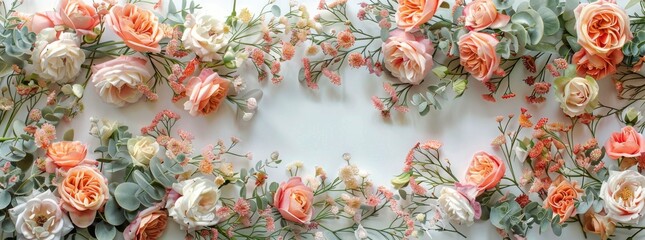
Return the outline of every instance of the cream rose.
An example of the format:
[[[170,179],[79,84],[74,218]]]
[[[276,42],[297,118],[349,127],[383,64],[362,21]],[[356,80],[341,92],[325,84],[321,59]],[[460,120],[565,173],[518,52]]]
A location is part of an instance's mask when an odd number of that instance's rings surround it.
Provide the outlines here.
[[[219,219],[216,212],[220,205],[219,199],[220,195],[218,187],[214,182],[203,177],[199,177],[173,184],[172,189],[181,196],[174,202],[169,201],[167,204],[169,215],[180,225],[182,229],[193,229],[199,227],[212,226],[218,223]]]
[[[621,49],[624,44],[632,39],[633,36],[630,30],[630,20],[624,9],[618,6],[614,0],[600,0],[589,4],[583,3],[578,6],[575,10],[576,30],[578,37],[578,43],[590,53],[596,55],[596,54],[605,55],[612,50]]]
[[[189,15],[185,24],[186,29],[183,34],[182,39],[185,48],[192,51],[201,58],[202,61],[209,61],[222,59],[218,51],[225,47],[228,43],[230,37],[229,30],[225,23],[217,19],[213,16],[204,14],[200,14],[195,16]]]
[[[29,197],[27,201],[19,204],[8,211],[15,226],[18,239],[29,239],[50,240],[61,239],[74,228],[70,219],[59,207],[59,201],[50,190],[42,193],[35,193]]]
[[[80,49],[78,41],[75,34],[71,33],[61,33],[57,41],[57,33],[52,27],[41,31],[37,38],[31,59],[33,63],[35,73],[46,80],[58,83],[67,83],[73,81],[80,71],[82,63],[85,61],[85,53]]]
[[[383,43],[384,61],[384,65],[391,73],[395,77],[402,82],[417,85],[426,77],[431,70],[433,63],[432,58],[433,46],[429,40],[419,36],[399,30],[394,30],[391,34],[387,41]]]
[[[120,57],[92,67],[93,74],[92,80],[101,98],[106,102],[114,104],[121,107],[128,103],[133,103],[138,101],[142,97],[142,92],[137,89],[138,86],[145,85],[152,76],[150,69],[146,67],[147,61],[141,58],[125,56]]]
[[[602,184],[599,196],[604,200],[604,208],[607,213],[607,217],[611,218],[617,222],[629,224],[637,224],[642,217],[645,204],[645,176],[633,170],[626,170],[624,171],[610,171],[608,179]]]
[[[558,100],[561,104],[561,108],[563,109],[564,113],[571,117],[577,116],[590,111],[597,105],[597,98],[599,90],[599,87],[596,81],[591,77],[582,78],[578,77],[569,78],[565,77],[559,77],[554,82],[556,90],[556,95]]]
[[[474,199],[477,193],[476,187],[470,186],[474,192],[474,196],[471,196],[472,200],[470,199],[461,192],[454,188],[446,187],[442,188],[438,201],[439,207],[443,213],[445,213],[450,220],[459,224],[471,225],[478,217],[478,213],[472,204]]]
[[[159,143],[157,143],[156,139],[149,136],[136,136],[138,137],[131,138],[127,141],[127,145],[128,151],[131,157],[134,164],[141,166],[148,166],[150,161],[158,152],[160,148]]]

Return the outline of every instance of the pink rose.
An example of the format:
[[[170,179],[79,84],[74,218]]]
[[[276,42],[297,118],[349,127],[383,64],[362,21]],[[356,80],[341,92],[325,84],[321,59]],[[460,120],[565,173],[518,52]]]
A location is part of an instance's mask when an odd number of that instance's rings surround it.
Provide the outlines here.
[[[506,168],[504,162],[496,156],[489,154],[485,152],[479,152],[474,155],[472,160],[467,170],[465,179],[467,183],[477,186],[478,194],[480,194],[489,189],[495,188],[502,178],[504,176]]]
[[[616,72],[616,67],[623,59],[624,55],[620,49],[611,51],[606,55],[596,55],[590,54],[586,49],[582,48],[582,49],[574,54],[572,61],[576,64],[577,74],[582,77],[589,75],[598,80],[608,75],[612,74]]]
[[[473,31],[461,36],[458,42],[460,58],[460,63],[474,78],[484,82],[489,80],[496,71],[502,71],[499,67],[501,59],[496,52],[496,46],[499,42],[493,35],[485,33],[475,32]]]
[[[94,7],[86,4],[81,0],[61,0],[58,12],[61,19],[64,25],[70,28],[74,29],[79,33],[84,35],[89,34],[93,34],[93,28],[100,23],[100,19]]]
[[[404,29],[409,32],[417,28],[421,25],[427,22],[434,16],[440,5],[442,1],[440,0],[400,0],[398,9],[395,16],[398,27]]]
[[[309,222],[313,213],[313,191],[308,187],[304,185],[300,177],[293,177],[287,182],[281,184],[274,196],[274,205],[279,211],[283,218],[288,221],[305,224]]]
[[[184,109],[189,111],[190,114],[194,116],[207,114],[216,111],[221,103],[226,98],[229,88],[230,83],[227,79],[222,78],[216,73],[209,69],[205,69],[200,73],[199,77],[194,77],[189,80],[186,87],[189,98],[184,104]]]
[[[492,0],[476,0],[468,4],[467,4],[463,11],[463,15],[465,16],[465,25],[468,30],[473,31],[479,31],[489,27],[492,28],[499,28],[505,26],[510,20],[509,16],[498,12]]]
[[[49,11],[46,12],[36,13],[27,21],[25,25],[29,31],[38,34],[44,29],[48,28],[52,28],[58,25],[63,24],[57,12]]]
[[[58,168],[63,171],[67,171],[72,168],[81,165],[95,165],[98,163],[96,160],[86,159],[87,150],[86,145],[80,142],[76,141],[62,141],[51,144],[47,149],[47,157],[45,161],[45,171],[49,173],[55,173]]]
[[[95,84],[96,90],[101,98],[106,102],[114,104],[118,106],[123,106],[127,103],[133,103],[138,101],[143,94],[138,89],[139,86],[146,85],[148,81],[153,75],[152,71],[147,66],[147,62],[145,59],[131,56],[119,56],[121,57],[99,64],[92,66],[92,74],[91,81]]]
[[[598,54],[607,55],[612,50],[621,49],[624,44],[632,39],[633,36],[630,30],[630,21],[624,9],[618,6],[615,1],[607,0],[602,0],[588,4],[584,3],[580,4],[575,10],[576,30],[578,37],[578,43],[591,54],[598,55]]]
[[[168,217],[168,213],[164,208],[162,211],[162,205],[163,204],[159,203],[142,211],[138,213],[134,221],[124,230],[123,235],[125,240],[152,240],[159,239],[163,233],[166,228],[167,224]]]
[[[645,140],[641,134],[636,131],[632,126],[626,126],[619,132],[612,133],[611,137],[610,137],[605,145],[605,149],[607,154],[610,158],[615,160],[620,158],[627,157],[625,158],[639,157],[645,150]]]
[[[158,53],[161,49],[159,43],[164,35],[163,30],[160,28],[158,18],[151,11],[140,8],[133,4],[127,4],[124,6],[116,6],[112,7],[108,16],[106,16],[106,21],[108,25],[112,27],[113,31],[120,37],[129,48],[139,52],[147,52]]]
[[[432,53],[434,50],[431,41],[421,36],[405,32],[401,30],[393,30],[382,48],[384,53],[384,64],[391,74],[402,82],[417,85],[426,77],[431,70],[433,64]]]

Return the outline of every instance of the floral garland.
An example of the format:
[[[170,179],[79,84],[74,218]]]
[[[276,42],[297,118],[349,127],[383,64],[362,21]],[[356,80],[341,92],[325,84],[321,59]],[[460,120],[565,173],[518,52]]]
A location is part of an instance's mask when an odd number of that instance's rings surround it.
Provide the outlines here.
[[[624,9],[639,5],[641,14],[631,16],[614,1],[606,0],[580,4],[576,0],[525,1],[513,6],[510,1],[485,0],[457,1],[452,5],[441,1],[385,0],[359,4],[358,21],[378,24],[381,33],[374,34],[354,25],[345,0],[319,3],[320,14],[313,15],[294,1],[286,14],[270,0],[257,15],[235,6],[224,20],[207,14],[199,5],[185,0],[180,4],[131,0],[122,5],[110,0],[88,4],[80,0],[61,0],[54,10],[30,15],[17,11],[23,1],[3,2],[0,9],[0,75],[2,79],[0,128],[0,218],[3,234],[20,239],[113,239],[120,233],[126,239],[158,239],[171,219],[179,224],[188,239],[287,238],[341,239],[348,238],[409,239],[444,231],[465,237],[457,225],[469,225],[478,220],[490,221],[503,238],[524,239],[532,228],[560,235],[567,224],[578,222],[584,231],[607,239],[619,230],[637,237],[645,228],[636,226],[644,213],[645,161],[644,122],[637,107],[643,100],[642,66],[644,59],[645,3],[631,0]],[[522,66],[530,73],[523,81],[534,89],[525,99],[530,103],[543,103],[552,88],[569,123],[553,122],[543,117],[534,123],[528,111],[496,119],[500,133],[492,142],[500,154],[476,152],[464,177],[453,174],[450,162],[440,156],[441,142],[435,140],[416,144],[405,159],[403,171],[391,181],[398,193],[374,184],[351,160],[349,153],[341,157],[348,163],[332,178],[319,166],[312,177],[302,174],[303,162],[287,164],[288,181],[273,182],[266,169],[279,167],[282,160],[277,152],[249,168],[234,168],[234,160],[253,159],[252,153],[236,153],[237,137],[228,144],[221,140],[196,151],[191,133],[173,129],[181,114],[164,110],[135,135],[127,126],[105,119],[92,119],[91,133],[97,143],[75,142],[73,129],[56,139],[60,121],[69,121],[85,108],[82,101],[89,83],[104,101],[121,107],[141,100],[157,101],[160,87],[167,86],[191,116],[214,114],[225,101],[237,108],[239,117],[247,121],[254,116],[263,93],[240,78],[239,69],[248,62],[258,75],[258,81],[282,82],[281,62],[291,60],[301,45],[305,52],[298,80],[315,90],[323,76],[336,86],[342,83],[339,72],[346,64],[353,68],[366,67],[370,73],[393,80],[382,85],[388,96],[372,98],[375,106],[386,118],[392,110],[408,112],[410,103],[423,115],[440,106],[437,99],[450,87],[458,97],[466,91],[469,76],[482,82],[490,90],[482,97],[493,102],[501,88],[503,99],[514,97],[511,74]],[[612,77],[621,102],[618,108],[599,102],[599,80]],[[626,126],[600,145],[595,134],[600,122],[615,116]],[[574,129],[584,129],[588,138],[582,141],[574,137]],[[104,40],[106,30],[115,33],[119,40]],[[96,158],[88,156],[88,144],[95,144]],[[436,13],[442,8],[451,9],[452,18]],[[435,84],[427,80],[431,74],[441,79]],[[167,6],[166,14],[154,12]]]

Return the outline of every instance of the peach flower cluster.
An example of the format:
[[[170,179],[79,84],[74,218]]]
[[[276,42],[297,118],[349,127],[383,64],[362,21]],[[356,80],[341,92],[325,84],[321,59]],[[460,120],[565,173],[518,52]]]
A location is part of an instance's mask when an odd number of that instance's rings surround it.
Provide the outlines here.
[[[588,75],[598,79],[613,73],[616,71],[615,65],[621,62],[624,56],[621,49],[625,43],[631,40],[633,36],[630,30],[630,20],[625,10],[618,6],[614,0],[601,0],[591,3],[581,3],[575,10],[577,41],[583,47],[574,57],[574,61],[577,65],[577,71],[580,76]]]

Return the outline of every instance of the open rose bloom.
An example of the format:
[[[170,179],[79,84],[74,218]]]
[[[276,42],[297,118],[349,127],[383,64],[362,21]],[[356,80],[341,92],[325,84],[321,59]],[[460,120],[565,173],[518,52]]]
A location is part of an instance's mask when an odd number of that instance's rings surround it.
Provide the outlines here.
[[[67,171],[72,168],[81,165],[88,165],[90,166],[98,164],[97,160],[86,159],[87,151],[86,145],[80,142],[76,141],[62,141],[51,144],[47,149],[47,157],[45,161],[45,166],[46,172],[51,173],[55,173],[57,169],[63,171]]]
[[[199,77],[194,77],[189,80],[186,87],[189,98],[184,104],[184,109],[189,111],[190,114],[194,116],[208,114],[217,111],[220,105],[226,97],[229,91],[230,81],[220,77],[217,73],[209,69],[205,69],[200,73]]]
[[[610,137],[605,145],[605,149],[607,154],[610,158],[615,160],[622,158],[633,158],[640,157],[645,151],[645,139],[637,130],[630,126],[625,127],[619,132],[612,133]]]
[[[403,83],[409,83],[415,85],[419,84],[428,74],[431,70],[433,64],[432,55],[434,49],[430,40],[418,35],[409,33],[399,30],[395,30],[390,33],[390,37],[383,43],[384,63],[385,67],[389,70],[391,74]]]
[[[504,175],[506,170],[506,166],[502,160],[495,156],[484,152],[479,152],[474,155],[472,160],[467,170],[466,175],[466,182],[474,185],[478,187],[478,192],[480,195],[483,191],[495,188],[500,181]]]
[[[500,28],[506,25],[510,20],[510,16],[503,14],[499,13],[495,5],[492,0],[475,0],[466,5],[463,11],[463,16],[465,16],[465,27],[471,31],[480,31],[486,28]]]
[[[440,5],[442,1],[440,0],[399,0],[399,6],[396,13],[396,21],[398,26],[406,31],[412,31],[416,29],[423,24],[427,22],[434,16]]]
[[[63,179],[59,184],[58,189],[58,193],[61,199],[61,207],[68,212],[73,223],[78,227],[85,228],[91,225],[94,221],[98,211],[102,209],[109,197],[109,192],[106,178],[102,174],[96,167],[84,166],[77,166],[68,171]]]
[[[140,8],[133,4],[127,4],[124,6],[116,6],[112,7],[108,16],[106,16],[106,22],[113,30],[124,42],[127,46],[136,51],[141,52],[148,52],[157,53],[161,51],[159,43],[164,36],[163,31],[159,25],[158,18],[150,11]]]
[[[274,196],[274,205],[285,220],[297,223],[308,224],[313,214],[313,192],[309,187],[305,186],[300,177],[293,177],[288,181],[281,184]]]
[[[87,4],[82,0],[61,0],[58,11],[59,16],[63,24],[68,27],[75,30],[79,33],[84,35],[89,34],[94,34],[93,29],[100,23],[100,19],[94,7]]]
[[[464,68],[467,71],[471,74],[471,76],[478,80],[486,82],[492,77],[494,73],[500,71],[499,67],[501,60],[500,56],[496,52],[496,45],[500,42],[493,35],[486,33],[474,32],[470,32],[461,36],[458,41],[460,58],[460,63]]]
[[[547,197],[544,201],[545,208],[551,209],[553,213],[559,216],[561,223],[565,222],[571,216],[576,214],[575,201],[579,199],[583,192],[583,190],[578,186],[577,182],[570,182],[560,175],[552,184],[548,191]]]
[[[59,199],[51,192],[48,190],[41,193],[35,192],[24,202],[20,203],[13,208],[9,210],[10,216],[15,225],[18,239],[33,239],[54,240],[61,239],[74,228],[69,218],[59,206]]]
[[[167,225],[168,213],[165,209],[162,209],[162,204],[157,204],[142,211],[138,213],[134,221],[124,230],[123,235],[125,240],[154,240],[160,238],[165,230]]]
[[[626,170],[621,172],[617,171],[610,171],[608,179],[602,184],[599,196],[604,200],[604,209],[607,213],[607,216],[616,222],[630,224],[637,224],[644,214],[645,202],[645,176],[633,170]]]

